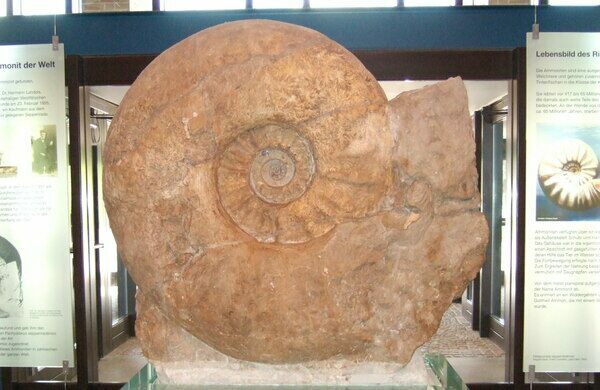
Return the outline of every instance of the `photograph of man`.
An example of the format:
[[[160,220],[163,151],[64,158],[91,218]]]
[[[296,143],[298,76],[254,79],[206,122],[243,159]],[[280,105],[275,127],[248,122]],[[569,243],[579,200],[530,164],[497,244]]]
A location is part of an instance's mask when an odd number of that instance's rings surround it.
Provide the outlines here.
[[[46,174],[53,175],[56,171],[56,141],[55,126],[44,126],[39,132],[39,138],[32,138],[31,142],[33,158],[32,165],[32,172],[40,174]]]
[[[0,318],[17,317],[21,316],[23,299],[22,286],[22,267],[20,255],[15,247],[4,237],[0,236]]]

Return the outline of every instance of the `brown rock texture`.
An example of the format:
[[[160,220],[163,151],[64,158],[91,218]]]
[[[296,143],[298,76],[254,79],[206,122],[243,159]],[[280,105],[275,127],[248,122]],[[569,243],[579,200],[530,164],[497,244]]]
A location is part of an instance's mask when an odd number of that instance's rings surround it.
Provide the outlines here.
[[[170,330],[180,328],[220,352],[238,359],[270,363],[292,363],[337,358],[408,363],[415,349],[434,334],[448,305],[480,268],[487,242],[487,225],[479,209],[473,138],[465,88],[457,78],[387,100],[377,81],[351,53],[316,31],[280,22],[255,20],[229,23],[202,31],[168,49],[147,67],[127,93],[110,128],[104,158],[104,189],[106,206],[121,255],[139,288],[141,308],[138,330],[146,353],[159,360],[187,359],[188,352],[177,354],[178,333]]]

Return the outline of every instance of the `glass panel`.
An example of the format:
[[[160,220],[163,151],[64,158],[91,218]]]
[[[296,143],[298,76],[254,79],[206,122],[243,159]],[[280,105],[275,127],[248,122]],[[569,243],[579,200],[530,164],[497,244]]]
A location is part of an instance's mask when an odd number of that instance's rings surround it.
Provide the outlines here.
[[[125,307],[122,303],[122,296],[121,292],[122,288],[119,276],[119,270],[122,266],[119,261],[116,249],[116,243],[115,243],[109,228],[105,228],[104,240],[105,250],[103,252],[104,256],[101,260],[108,269],[109,277],[109,289],[111,312],[111,321],[113,325],[125,314]],[[102,214],[106,214],[104,210]]]
[[[107,302],[110,307],[110,314],[111,324],[113,325],[120,321],[121,317],[127,314],[126,298],[126,271],[118,255],[117,245],[109,225],[108,218],[103,200],[103,195],[99,187],[98,192],[98,241],[102,246],[99,252],[99,257],[101,265],[100,270],[103,278],[107,278],[107,290],[108,298]],[[100,157],[103,151],[103,145],[111,120],[102,116],[106,114],[101,111],[94,109],[96,116],[91,119],[92,135],[92,139],[100,146],[96,153],[97,163],[97,177],[101,179],[103,168],[102,161]]]
[[[526,5],[539,5],[539,0],[532,1],[522,0],[515,0],[511,1],[503,0],[505,1],[499,0],[463,0],[463,6],[482,6],[487,5],[498,6],[507,5],[505,6]],[[565,1],[571,1],[567,0]]]
[[[253,0],[253,8],[259,9],[266,8],[303,8],[303,0]]]
[[[60,14],[65,14],[65,1],[63,0],[13,0],[13,11],[15,15],[37,15]]]
[[[483,6],[487,5],[496,6],[508,6],[531,5],[539,5],[539,0],[530,1],[526,0],[510,0],[512,1],[506,0],[463,0],[463,6]]]
[[[430,386],[429,388],[437,390],[438,389],[469,390],[468,388],[460,376],[443,355],[437,354],[427,354],[424,358],[426,366],[432,371],[439,383]]]
[[[454,6],[455,4],[455,0],[404,0],[404,6],[409,7],[415,7],[436,6]]]
[[[492,240],[499,239],[499,243],[494,243],[494,250],[492,251],[491,276],[491,298],[492,302],[491,309],[492,314],[503,320],[503,309],[504,297],[503,297],[505,285],[504,281],[503,258],[506,258],[507,253],[503,252],[503,243],[508,241],[504,235],[506,231],[505,226],[505,216],[506,206],[504,200],[506,192],[506,165],[505,140],[503,137],[506,118],[493,124],[494,140],[493,163],[494,185],[498,184],[500,188],[494,189],[494,197],[493,204],[495,220],[495,225],[494,229],[500,229],[498,236],[493,233]],[[499,253],[495,252],[499,249]]]
[[[549,0],[549,5],[571,6],[591,6],[600,5],[600,1],[598,0]]]
[[[129,314],[127,302],[127,290],[128,286],[127,281],[128,275],[124,264],[118,255],[117,285],[117,296],[112,302],[113,307],[116,307],[116,318],[114,315],[112,320],[113,324],[119,321],[123,317]]]
[[[162,0],[161,5],[161,9],[167,11],[190,10],[218,10],[241,9],[246,9],[246,0],[221,0],[217,2],[204,0],[200,1],[194,0]]]
[[[506,158],[507,132],[506,118],[503,122],[503,140],[505,147],[503,158],[502,176],[503,180],[502,187],[503,194],[502,209],[501,213],[502,217],[501,237],[501,259],[500,270],[502,277],[500,289],[499,293],[500,297],[499,308],[492,313],[504,320],[505,318],[505,309],[506,287],[507,277],[510,265],[511,247],[510,231],[511,221],[511,197],[510,184],[508,180],[509,170]]]
[[[405,385],[361,385],[343,386],[339,385],[321,386],[316,386],[315,388],[325,389],[329,388],[334,389],[360,389],[369,390],[388,389],[408,390],[425,389],[440,390],[444,389],[467,390],[468,388],[463,380],[447,359],[443,356],[438,354],[428,354],[423,357],[423,362],[428,372],[427,384]],[[200,386],[188,385],[180,385],[160,384],[155,367],[149,362],[126,383],[123,389],[127,390],[140,389],[188,389],[197,388]],[[211,389],[217,389],[223,387],[228,387],[240,389],[245,386],[223,386],[217,385],[202,386]],[[297,385],[299,386],[283,386],[286,388],[291,388],[296,387],[300,389],[314,388],[311,386]],[[271,386],[256,386],[248,385],[249,388],[266,388]]]
[[[37,366],[33,367],[21,367],[9,369],[12,374],[12,381],[13,385],[8,384],[5,388],[14,388],[21,387],[16,383],[26,383],[56,380],[61,381],[65,380],[68,383],[73,383],[77,381],[76,371],[77,359],[69,364],[75,366],[68,369],[65,375],[62,368],[54,367]],[[71,187],[70,166],[67,166],[67,180],[69,201],[68,202],[68,213],[71,214]],[[68,132],[68,121],[69,109],[67,88],[65,88],[65,119],[67,134]],[[0,0],[0,16],[5,16],[7,0]],[[69,256],[70,265],[74,263],[72,252]],[[73,315],[73,330],[76,331],[75,319]],[[74,348],[72,356],[76,356],[76,351]],[[70,295],[64,299],[74,299]],[[70,246],[72,250],[72,241],[70,241]]]
[[[0,17],[2,16],[6,16],[6,0],[0,0]]]
[[[310,3],[311,8],[341,8],[348,7],[346,8],[373,7],[393,7],[397,6],[397,0],[311,0]]]

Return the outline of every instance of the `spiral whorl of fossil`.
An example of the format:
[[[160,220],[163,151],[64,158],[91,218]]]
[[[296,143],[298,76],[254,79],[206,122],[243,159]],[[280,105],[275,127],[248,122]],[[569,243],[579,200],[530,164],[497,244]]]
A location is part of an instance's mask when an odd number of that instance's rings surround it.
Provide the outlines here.
[[[258,129],[253,129],[243,133],[230,143],[221,156],[217,172],[217,184],[221,202],[226,211],[240,228],[261,242],[303,242],[329,231],[334,225],[330,217],[319,220],[311,219],[309,214],[298,212],[298,205],[291,204],[295,202],[308,209],[310,197],[302,197],[309,188],[316,170],[314,156],[310,142],[295,131],[273,125],[269,125]]]
[[[280,22],[256,20],[228,23],[197,33],[160,54],[142,73],[126,95],[109,130],[104,157],[105,202],[120,254],[139,287],[137,330],[146,355],[155,361],[198,358],[192,348],[200,342],[234,358],[271,363],[289,363],[338,357],[407,363],[415,349],[434,333],[444,311],[481,265],[487,238],[487,224],[478,210],[473,136],[464,86],[457,78],[388,101],[377,81],[351,53],[316,31]],[[170,344],[160,335],[179,338]]]
[[[585,210],[600,206],[600,192],[598,176],[599,163],[595,153],[590,146],[578,139],[567,139],[559,141],[552,145],[541,161],[538,168],[538,176],[540,185],[547,197],[560,207],[571,210]]]

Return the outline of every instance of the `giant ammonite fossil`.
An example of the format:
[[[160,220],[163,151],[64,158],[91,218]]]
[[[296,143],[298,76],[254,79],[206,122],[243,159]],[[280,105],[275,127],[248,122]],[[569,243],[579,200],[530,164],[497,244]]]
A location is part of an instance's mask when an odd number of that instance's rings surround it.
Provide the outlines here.
[[[589,145],[579,139],[566,139],[555,142],[545,153],[538,167],[538,178],[540,186],[547,197],[560,207],[568,210],[583,211],[600,206],[600,180],[598,176],[599,163],[595,153]]]
[[[162,53],[147,67],[127,93],[109,130],[104,157],[104,190],[106,206],[119,251],[139,289],[138,331],[146,352],[159,360],[163,355],[150,347],[166,334],[158,330],[157,319],[184,330],[220,352],[244,360],[273,363],[289,363],[340,357],[407,363],[416,348],[434,334],[445,310],[481,267],[487,240],[487,225],[479,209],[472,129],[463,81],[453,79],[388,100],[377,81],[351,53],[318,32],[298,26],[271,21],[254,20],[226,23],[193,35]]]

